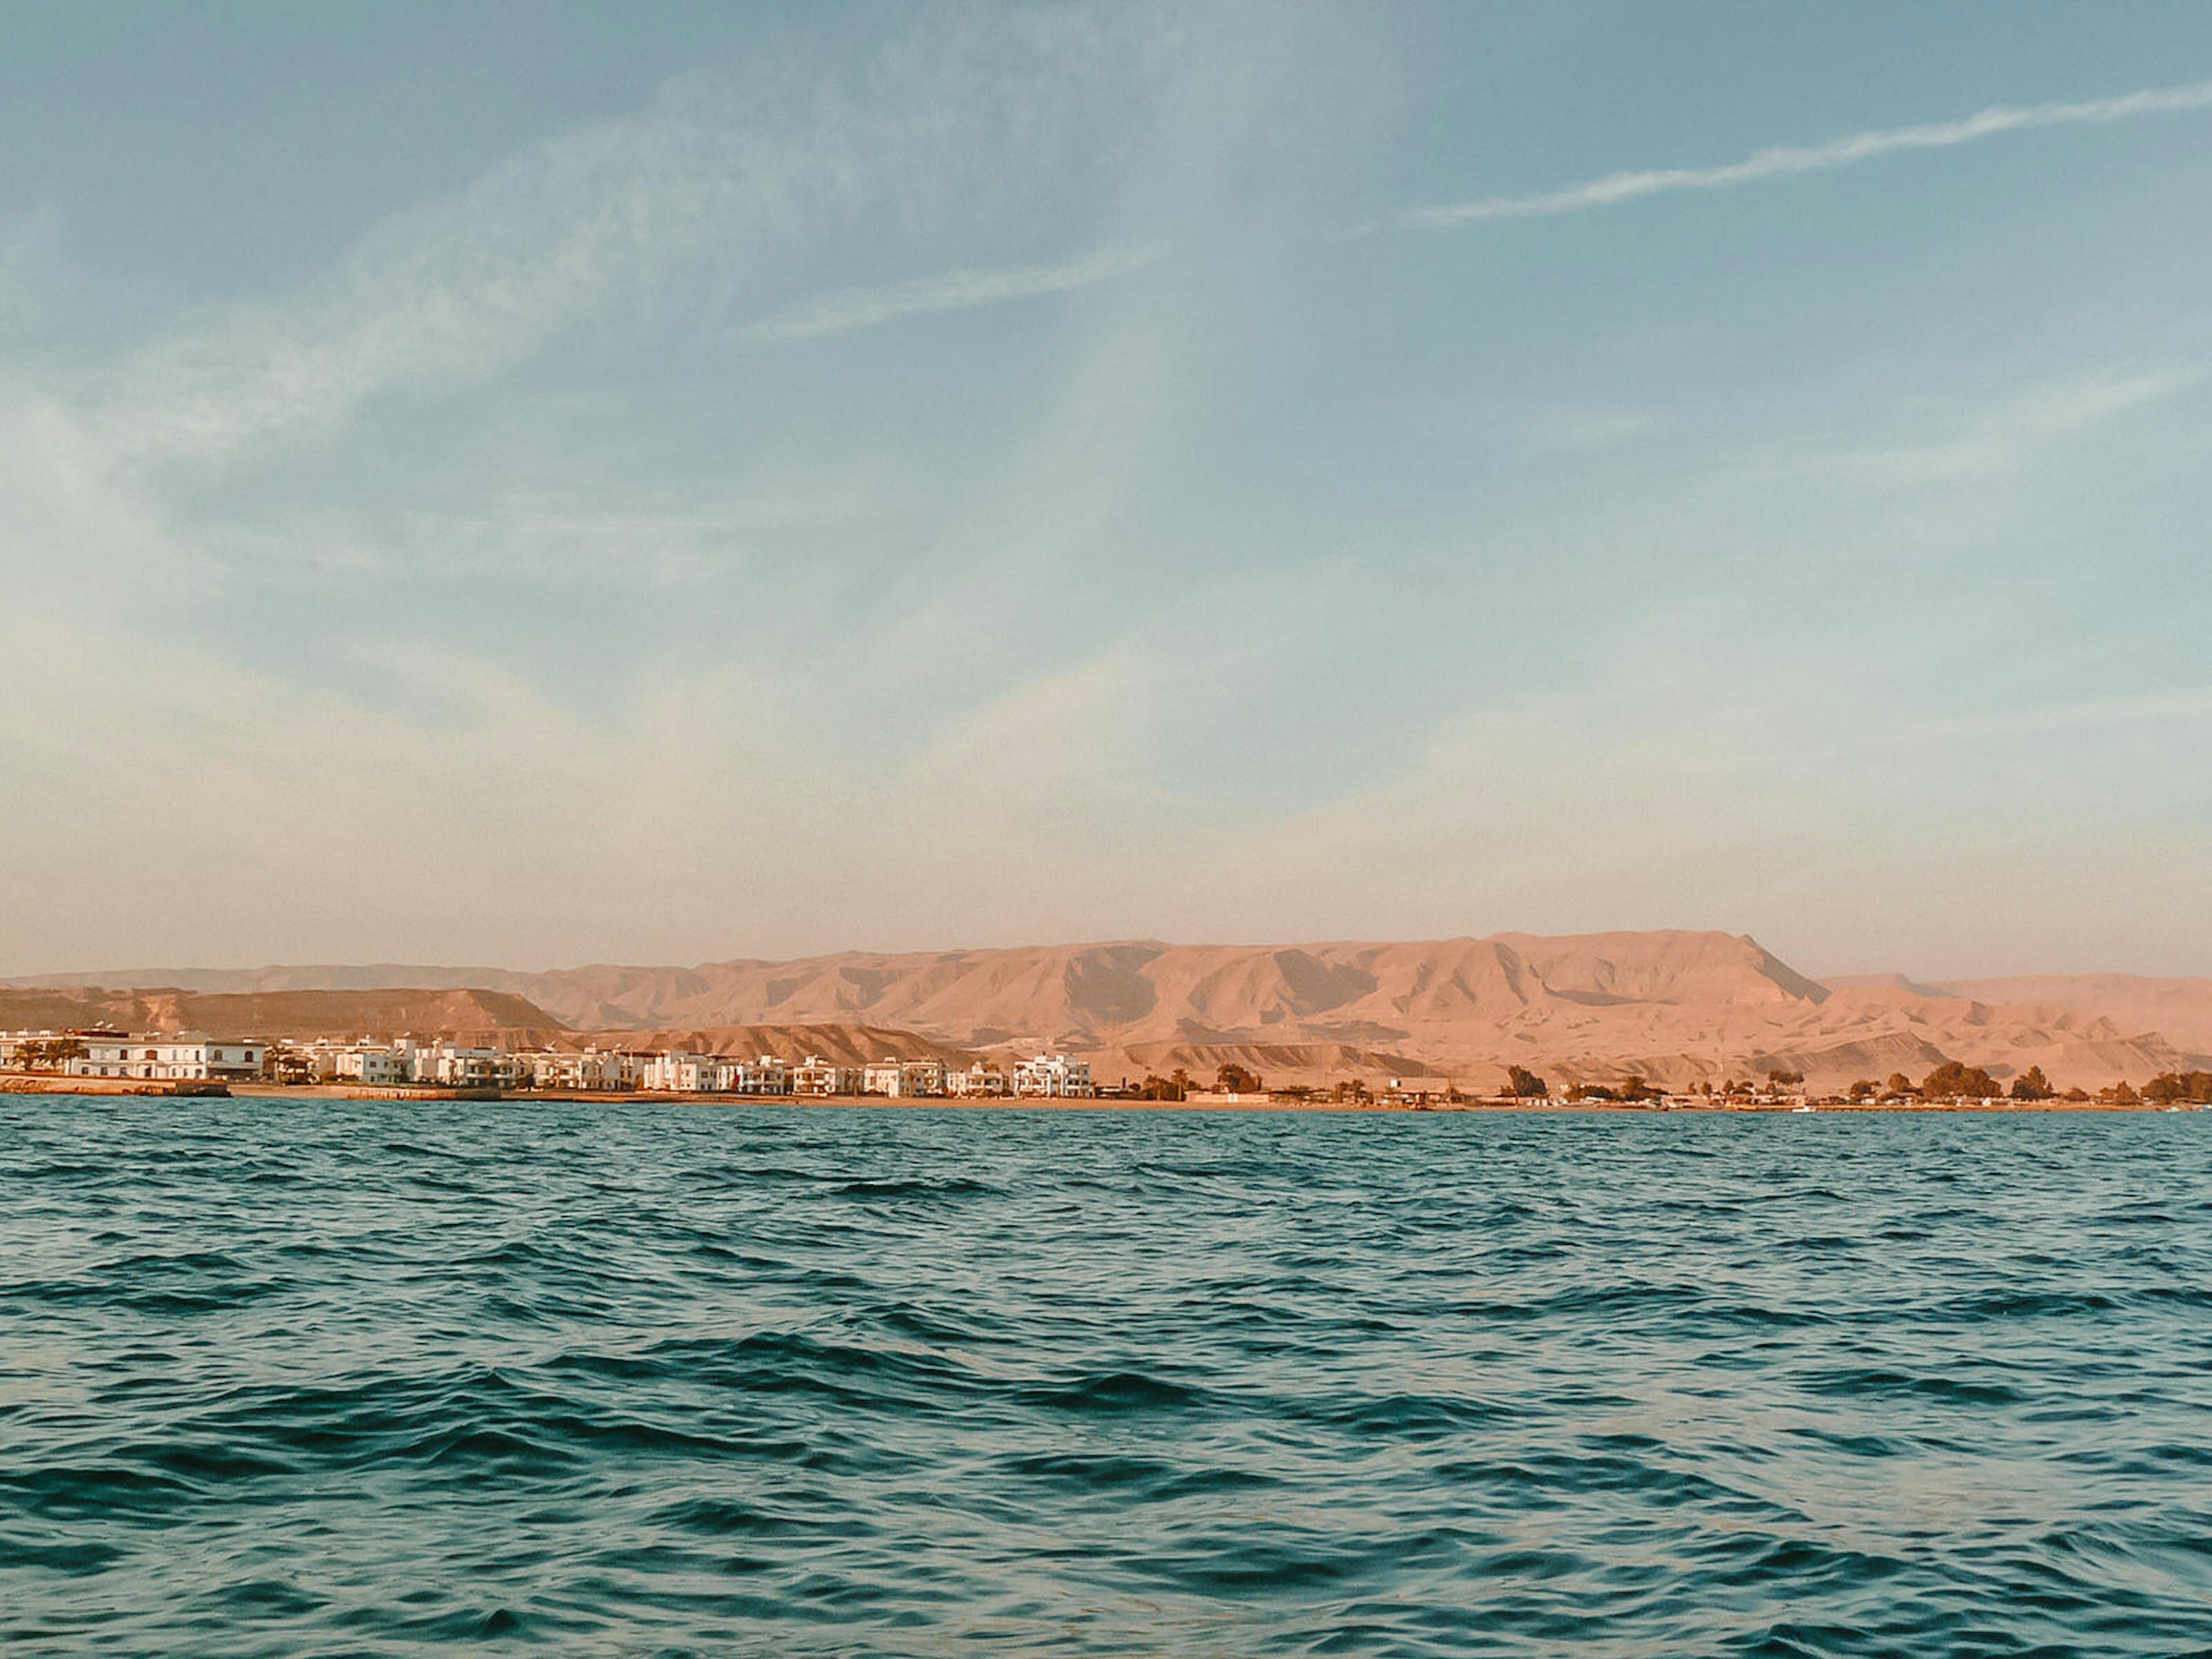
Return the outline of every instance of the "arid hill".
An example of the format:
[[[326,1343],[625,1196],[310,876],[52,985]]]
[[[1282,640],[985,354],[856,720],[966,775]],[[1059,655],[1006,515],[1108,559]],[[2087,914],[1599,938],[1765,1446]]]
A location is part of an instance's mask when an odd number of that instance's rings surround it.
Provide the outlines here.
[[[977,1056],[969,1051],[908,1031],[853,1024],[770,1024],[569,1034],[559,1046],[574,1048],[593,1042],[600,1046],[644,1050],[670,1049],[744,1058],[769,1055],[795,1063],[812,1054],[837,1065],[858,1066],[884,1059],[939,1060],[949,1067],[967,1068]]]
[[[0,1029],[54,1029],[103,1026],[142,1032],[202,1032],[215,1036],[291,1038],[411,1036],[538,1047],[566,1035],[559,1020],[515,994],[470,988],[206,992],[168,987],[138,988],[0,989]]]
[[[1012,1052],[1045,1044],[1091,1055],[1102,1079],[1182,1067],[1205,1078],[1230,1060],[1279,1080],[1401,1075],[1492,1086],[1510,1064],[1526,1065],[1559,1081],[1615,1081],[1632,1074],[1674,1086],[1784,1067],[1825,1088],[1901,1071],[1916,1077],[1948,1058],[1986,1067],[2002,1081],[2039,1064],[2055,1083],[2094,1085],[2212,1061],[2212,981],[2091,978],[1935,986],[1892,975],[1820,983],[1793,969],[1747,937],[1717,933],[1657,932],[1267,946],[1167,945],[1154,941],[890,954],[851,952],[784,962],[738,960],[687,968],[595,966],[535,974],[488,969],[300,967],[159,976],[167,982],[234,992],[400,984],[479,987],[526,1000],[568,1027],[568,1042],[595,1031],[641,1044],[685,1039],[738,1053],[710,1036],[738,1029],[905,1031],[953,1051]],[[866,1058],[871,1037],[836,1058]]]
[[[293,1039],[413,1036],[522,1048],[580,1048],[591,1043],[639,1049],[675,1048],[734,1055],[773,1054],[794,1061],[814,1054],[839,1064],[862,1064],[879,1058],[933,1059],[963,1068],[975,1057],[964,1049],[914,1033],[854,1023],[726,1024],[655,1030],[574,1030],[526,1000],[507,993],[471,988],[425,990],[409,988],[201,992],[168,987],[116,990],[95,986],[45,988],[0,988],[0,1030],[60,1030],[102,1026],[141,1032],[194,1031],[219,1036]]]
[[[2027,1005],[2057,1009],[2096,1018],[2108,1018],[2126,1030],[2154,1030],[2180,1047],[2199,1052],[2212,1052],[2212,980],[2100,975],[1947,982],[1937,988],[1949,994],[1996,1006]]]

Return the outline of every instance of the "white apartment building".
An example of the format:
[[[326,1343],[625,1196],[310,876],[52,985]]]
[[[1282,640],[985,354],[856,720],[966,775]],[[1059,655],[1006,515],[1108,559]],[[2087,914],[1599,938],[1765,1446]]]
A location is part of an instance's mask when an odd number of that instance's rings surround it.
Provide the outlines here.
[[[942,1096],[945,1092],[945,1069],[941,1062],[932,1060],[900,1060],[889,1057],[863,1068],[863,1093],[893,1097],[924,1097]]]
[[[1003,1097],[1012,1093],[1012,1081],[1003,1070],[976,1060],[967,1071],[949,1070],[945,1076],[945,1091],[951,1096],[963,1097]]]
[[[1016,1097],[1059,1098],[1091,1097],[1096,1094],[1089,1062],[1063,1054],[1040,1054],[1015,1066],[1012,1091]]]
[[[692,1093],[719,1092],[728,1086],[728,1068],[716,1056],[669,1051],[646,1060],[640,1086],[651,1091]]]
[[[791,1067],[783,1060],[772,1055],[762,1055],[753,1061],[741,1063],[737,1066],[733,1086],[738,1093],[751,1096],[787,1096],[793,1092]]]
[[[507,1050],[487,1047],[461,1047],[445,1040],[416,1046],[403,1041],[401,1049],[409,1055],[410,1081],[454,1087],[487,1087],[518,1083],[526,1073],[526,1068]]]
[[[0,1033],[0,1069],[15,1069],[33,1064],[50,1044],[60,1040],[54,1032],[48,1030],[27,1030]]]
[[[586,1091],[613,1091],[632,1086],[638,1069],[632,1057],[613,1051],[602,1051],[594,1047],[578,1053],[539,1052],[528,1056],[532,1083],[537,1088]]]
[[[397,1086],[410,1081],[412,1070],[410,1056],[392,1048],[362,1044],[339,1050],[333,1054],[331,1077],[376,1086]]]
[[[294,1051],[307,1065],[312,1076],[319,1082],[348,1081],[387,1087],[402,1085],[413,1079],[412,1056],[398,1048],[363,1038],[349,1044],[320,1039],[298,1046]]]
[[[791,1091],[796,1096],[821,1098],[855,1095],[864,1091],[864,1068],[835,1065],[814,1054],[808,1054],[791,1073]]]
[[[66,1075],[80,1077],[112,1077],[151,1079],[250,1080],[259,1077],[266,1046],[259,1042],[178,1036],[133,1036],[123,1034],[77,1035],[76,1039],[86,1053],[66,1062]]]

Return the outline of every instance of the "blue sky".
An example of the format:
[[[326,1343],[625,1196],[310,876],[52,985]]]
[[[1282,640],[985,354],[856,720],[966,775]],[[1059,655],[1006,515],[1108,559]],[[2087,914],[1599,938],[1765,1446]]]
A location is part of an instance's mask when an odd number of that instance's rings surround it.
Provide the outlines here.
[[[351,8],[31,6],[8,17],[0,103],[0,971],[333,958],[567,963],[1138,936],[1249,940],[1686,926],[1746,930],[1808,970],[2212,972],[2212,15],[2200,6],[606,7],[536,4]]]

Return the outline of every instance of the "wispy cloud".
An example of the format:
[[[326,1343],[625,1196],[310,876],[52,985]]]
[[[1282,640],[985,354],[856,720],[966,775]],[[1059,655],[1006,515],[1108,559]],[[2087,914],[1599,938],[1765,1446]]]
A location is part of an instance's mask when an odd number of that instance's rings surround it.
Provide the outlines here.
[[[878,326],[912,315],[947,312],[1080,289],[1103,283],[1157,262],[1167,251],[1162,246],[1110,246],[1073,260],[984,270],[956,270],[924,279],[880,288],[848,289],[809,306],[748,325],[738,331],[740,339],[776,343],[799,342]]]
[[[1622,171],[1558,189],[1529,194],[1494,196],[1408,210],[1395,222],[1408,228],[1443,229],[1484,221],[1553,216],[1601,209],[1670,192],[1725,190],[1756,183],[1836,170],[1902,152],[1948,149],[2018,131],[2056,126],[2111,125],[2157,116],[2183,115],[2212,108],[2212,79],[2179,87],[2147,89],[2106,98],[2025,106],[1996,106],[1955,121],[1866,131],[1814,145],[1766,148],[1737,161],[1707,167]]]
[[[2028,389],[1992,405],[1886,441],[1852,445],[1827,434],[1811,449],[1768,450],[1725,473],[1733,480],[1830,478],[1887,487],[1947,483],[2019,471],[2039,464],[2061,446],[2080,443],[2114,423],[2197,388],[2207,380],[2203,366],[2187,363],[2145,371],[2106,370]]]
[[[1077,12],[1030,30],[939,27],[878,54],[857,95],[801,53],[728,72],[702,71],[670,82],[642,111],[562,133],[508,155],[456,195],[419,206],[374,227],[325,283],[306,294],[243,305],[153,347],[123,366],[117,394],[98,418],[109,448],[128,461],[218,460],[251,446],[333,431],[371,398],[391,391],[447,392],[501,376],[568,331],[622,325],[650,314],[717,313],[783,284],[793,249],[833,257],[869,225],[890,219],[915,244],[988,250],[1058,189],[1072,155],[1110,166],[1105,110],[1147,94],[1150,58],[1142,19],[1121,26]],[[874,295],[846,295],[784,325],[794,337],[861,325],[908,311],[940,309],[1086,285],[1158,257],[1156,249],[1111,248],[1064,265],[963,270]]]
[[[1903,735],[1937,744],[1982,744],[1993,738],[2042,738],[2077,732],[2112,735],[2171,732],[2172,727],[2212,726],[2212,686],[2194,686],[2043,703],[1989,713],[1948,714],[1903,727]]]

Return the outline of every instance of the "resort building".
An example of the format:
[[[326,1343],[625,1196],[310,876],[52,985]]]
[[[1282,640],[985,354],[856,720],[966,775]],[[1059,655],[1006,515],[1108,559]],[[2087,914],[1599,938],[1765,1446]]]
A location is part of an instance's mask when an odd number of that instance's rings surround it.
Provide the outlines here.
[[[1096,1093],[1089,1062],[1063,1054],[1039,1054],[1018,1065],[1014,1071],[1012,1092],[1016,1097],[1058,1098],[1093,1097]]]
[[[739,1094],[753,1096],[788,1096],[793,1091],[791,1071],[787,1062],[774,1056],[762,1055],[755,1061],[741,1063],[736,1068],[734,1088]]]
[[[365,1037],[349,1044],[322,1038],[304,1043],[276,1045],[280,1060],[297,1067],[295,1076],[319,1082],[355,1082],[380,1086],[396,1086],[414,1081],[414,1059],[411,1048],[377,1042]]]
[[[592,1047],[578,1053],[541,1051],[527,1056],[531,1084],[536,1088],[598,1091],[618,1091],[634,1085],[639,1068],[631,1056]]]
[[[331,1056],[332,1068],[327,1075],[333,1079],[356,1081],[368,1086],[398,1086],[411,1080],[411,1057],[393,1048],[364,1044],[335,1051]]]
[[[508,1051],[494,1047],[462,1047],[444,1040],[418,1046],[403,1039],[398,1046],[410,1060],[409,1081],[453,1087],[491,1087],[516,1084],[528,1075],[527,1067]]]
[[[70,1041],[50,1030],[22,1030],[0,1034],[0,1070],[33,1070],[51,1064],[60,1046]]]
[[[979,1060],[965,1071],[949,1071],[945,1077],[945,1093],[961,1097],[1003,1097],[1012,1094],[1012,1081],[1006,1072],[998,1067],[988,1066]]]
[[[249,1080],[260,1077],[265,1046],[258,1042],[216,1040],[182,1036],[135,1036],[115,1033],[77,1033],[71,1036],[83,1053],[67,1060],[66,1074],[76,1077],[111,1077],[149,1079]]]
[[[644,1065],[641,1087],[652,1091],[695,1093],[718,1092],[727,1087],[728,1079],[726,1065],[715,1056],[671,1051],[649,1058]]]
[[[890,1057],[864,1067],[863,1091],[867,1094],[899,1097],[941,1097],[945,1092],[945,1069],[941,1062],[932,1060],[902,1060]]]
[[[864,1091],[863,1068],[836,1065],[811,1054],[792,1070],[792,1093],[805,1097],[830,1097],[858,1095]]]

